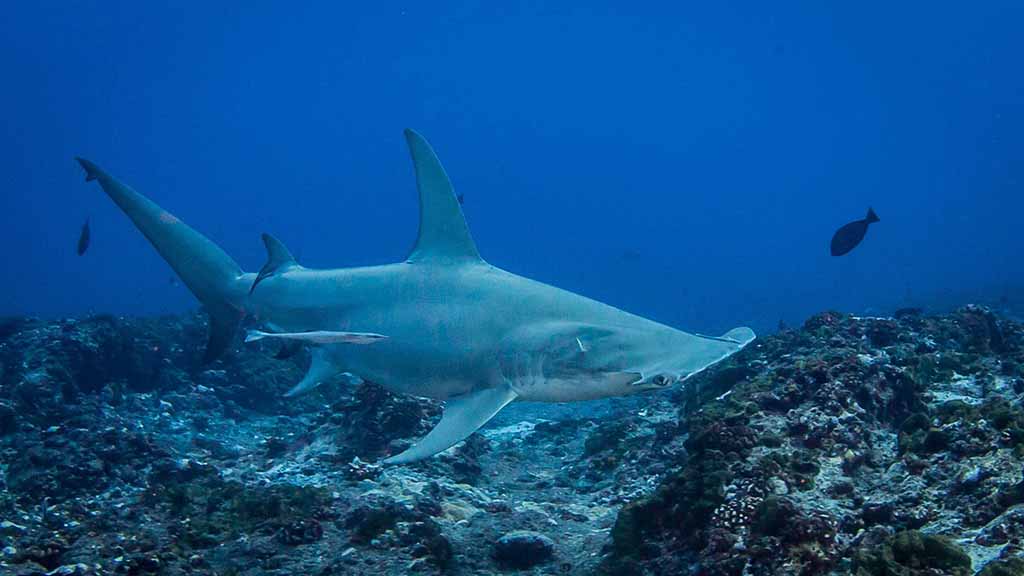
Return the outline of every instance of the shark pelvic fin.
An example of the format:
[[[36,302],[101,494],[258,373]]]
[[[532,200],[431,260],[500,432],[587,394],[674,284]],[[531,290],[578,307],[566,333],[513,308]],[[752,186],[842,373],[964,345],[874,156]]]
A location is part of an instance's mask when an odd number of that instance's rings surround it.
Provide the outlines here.
[[[330,361],[328,356],[323,348],[314,348],[312,354],[312,358],[310,366],[306,374],[299,383],[284,394],[284,397],[293,397],[313,390],[329,378],[340,372]]]
[[[422,439],[418,443],[401,453],[383,461],[384,464],[403,464],[427,458],[445,450],[466,438],[485,424],[505,406],[516,398],[516,394],[508,385],[476,391],[447,400],[441,421]]]
[[[262,238],[268,253],[268,260],[258,273],[249,291],[251,295],[258,284],[265,279],[269,277],[286,271],[299,265],[295,259],[287,248],[277,239],[268,233],[263,233]]]
[[[420,202],[419,232],[416,244],[407,260],[411,263],[424,262],[456,263],[467,262],[483,262],[470,233],[461,209],[459,200],[454,191],[451,183],[436,155],[426,140],[413,130],[407,129],[405,135],[414,165]]]

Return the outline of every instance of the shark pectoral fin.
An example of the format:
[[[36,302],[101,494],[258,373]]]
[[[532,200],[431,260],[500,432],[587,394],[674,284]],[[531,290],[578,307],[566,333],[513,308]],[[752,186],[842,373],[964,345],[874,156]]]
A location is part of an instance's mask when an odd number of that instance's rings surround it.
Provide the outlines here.
[[[459,396],[447,401],[441,421],[419,442],[402,453],[384,460],[382,464],[403,464],[427,458],[445,450],[466,438],[486,423],[505,406],[516,398],[516,394],[508,385],[486,389]]]
[[[330,361],[328,356],[323,348],[315,348],[312,353],[312,358],[310,366],[306,374],[300,382],[283,395],[286,397],[293,397],[307,392],[319,386],[324,381],[341,371]]]
[[[258,284],[265,279],[276,274],[278,274],[298,265],[291,253],[282,243],[270,234],[263,233],[262,238],[268,253],[268,259],[265,265],[262,267],[250,288],[249,293],[252,294]]]

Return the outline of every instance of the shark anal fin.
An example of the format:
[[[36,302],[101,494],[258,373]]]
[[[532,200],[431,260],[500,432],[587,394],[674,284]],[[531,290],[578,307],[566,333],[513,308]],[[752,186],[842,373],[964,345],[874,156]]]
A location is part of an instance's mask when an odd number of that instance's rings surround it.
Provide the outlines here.
[[[297,266],[297,262],[290,252],[284,245],[284,244],[270,234],[263,233],[262,238],[268,253],[268,260],[258,273],[249,291],[251,295],[258,284],[265,279],[269,277],[283,272],[293,267]]]
[[[401,453],[383,461],[384,464],[403,464],[427,458],[443,451],[466,438],[485,424],[505,406],[516,398],[516,394],[508,385],[476,391],[453,398],[447,401],[441,421],[423,438],[415,445]]]
[[[323,348],[315,348],[312,353],[312,357],[310,366],[307,372],[301,381],[283,395],[286,397],[292,397],[303,394],[318,387],[322,382],[331,377],[340,371],[329,359],[328,355]]]
[[[460,206],[459,196],[455,194],[451,183],[436,155],[426,140],[415,131],[407,129],[405,135],[414,165],[420,202],[419,232],[415,247],[408,258],[408,262],[439,262],[444,263],[483,262],[470,233]]]

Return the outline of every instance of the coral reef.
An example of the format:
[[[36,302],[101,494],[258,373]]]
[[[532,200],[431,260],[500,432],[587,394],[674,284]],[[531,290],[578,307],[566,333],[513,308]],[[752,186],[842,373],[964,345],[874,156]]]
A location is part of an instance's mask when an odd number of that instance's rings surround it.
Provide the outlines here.
[[[868,574],[971,574],[996,556],[1012,556],[1022,544],[1014,526],[1021,495],[1020,400],[1023,385],[1015,370],[1024,352],[1021,326],[1001,320],[983,308],[969,306],[942,318],[903,313],[899,319],[854,317],[830,312],[811,317],[802,329],[767,338],[709,377],[707,385],[684,388],[680,421],[688,433],[686,463],[665,478],[655,492],[625,506],[619,514],[603,569],[606,573],[797,574],[849,573]],[[741,366],[754,368],[739,381],[717,382]]]
[[[491,574],[503,571],[533,574],[856,574],[861,575],[1024,574],[1024,328],[979,306],[968,306],[941,316],[905,309],[893,318],[859,318],[831,311],[809,318],[803,327],[758,340],[740,355],[663,393],[569,405],[511,405],[481,432],[433,459],[407,466],[383,468],[378,460],[401,451],[439,419],[441,403],[391,394],[372,382],[333,381],[300,398],[281,398],[304,372],[308,353],[277,361],[273,346],[244,346],[208,367],[197,364],[206,334],[201,315],[142,319],[102,316],[54,321],[20,318],[0,322],[0,574]]]

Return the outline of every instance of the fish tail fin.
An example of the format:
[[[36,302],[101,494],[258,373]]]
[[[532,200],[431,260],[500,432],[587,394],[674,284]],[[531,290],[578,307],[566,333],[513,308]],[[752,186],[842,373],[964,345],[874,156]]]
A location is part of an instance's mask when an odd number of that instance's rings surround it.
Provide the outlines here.
[[[249,330],[246,335],[244,341],[247,343],[260,340],[266,337],[267,335],[266,333],[256,330]]]
[[[873,208],[869,207],[868,212],[866,217],[866,221],[870,224],[871,223],[879,222],[880,220],[874,211]]]
[[[205,307],[210,316],[210,335],[203,361],[207,363],[215,359],[230,347],[244,313],[245,289],[240,281],[243,273],[237,263],[213,242],[150,200],[114,178],[88,160],[75,158],[86,172],[86,181],[96,180],[106,193],[131,220]]]

